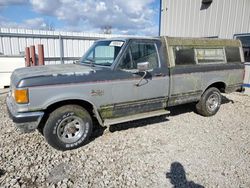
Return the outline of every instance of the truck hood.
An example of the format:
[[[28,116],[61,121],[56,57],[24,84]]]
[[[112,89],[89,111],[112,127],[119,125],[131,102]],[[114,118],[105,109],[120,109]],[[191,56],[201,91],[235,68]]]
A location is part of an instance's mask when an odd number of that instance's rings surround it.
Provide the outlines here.
[[[61,64],[57,65],[50,65],[31,67],[17,69],[12,73],[11,80],[11,84],[15,86],[16,87],[25,87],[41,85],[46,85],[62,83],[74,82],[76,81],[76,77],[82,77],[86,76],[90,74],[94,74],[99,68],[76,64]]]

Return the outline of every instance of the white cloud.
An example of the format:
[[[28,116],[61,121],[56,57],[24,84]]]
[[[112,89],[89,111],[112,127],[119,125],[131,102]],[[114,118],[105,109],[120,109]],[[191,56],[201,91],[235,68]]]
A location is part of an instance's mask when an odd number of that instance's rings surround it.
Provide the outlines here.
[[[157,33],[152,33],[150,29],[148,33],[146,27],[150,28],[156,27],[153,21],[153,18],[156,13],[155,10],[151,9],[149,5],[155,1],[153,0],[132,0],[128,1],[114,0],[103,0],[99,1],[87,0],[58,0],[54,1],[46,0],[41,1],[39,0],[30,0],[31,6],[32,4],[34,10],[40,13],[56,16],[60,20],[65,21],[69,25],[74,26],[78,31],[81,27],[83,31],[84,30],[95,30],[102,27],[106,25],[111,25],[114,31],[118,31],[128,30],[132,33],[139,34],[152,34],[156,35]],[[142,33],[141,31],[145,32],[147,33]]]
[[[48,27],[48,23],[42,18],[40,17],[24,20],[23,22],[19,23],[11,21],[7,18],[0,16],[0,27],[9,27],[20,28],[37,29],[46,29]]]
[[[32,5],[34,10],[40,13],[50,14],[53,15],[53,13],[57,8],[58,5],[60,5],[60,1],[58,0],[30,0],[31,5]]]
[[[27,0],[0,0],[0,6],[4,6],[13,5],[23,4],[27,3]]]
[[[23,25],[24,25],[30,28],[37,28],[41,29],[46,27],[46,24],[44,19],[39,17],[35,18],[24,20]]]
[[[112,31],[116,33],[128,33],[132,34],[153,35],[157,35],[157,24],[154,23],[154,17],[157,13],[157,11],[151,8],[150,4],[158,0],[88,0],[29,0],[29,3],[34,11],[42,15],[47,16],[47,15],[55,17],[59,20],[65,22],[67,28],[72,28],[72,30],[79,31],[92,32],[98,30],[104,26],[112,26]],[[28,25],[33,25],[37,27],[41,24],[42,20],[35,18],[35,19],[23,21],[25,22],[29,22]],[[0,0],[0,6],[2,2],[2,4],[6,5],[9,3],[15,3],[22,2],[22,0]]]
[[[18,23],[9,21],[8,19],[2,16],[0,16],[0,27],[18,27]]]
[[[96,9],[97,12],[103,11],[106,11],[107,10],[106,3],[104,2],[99,2],[98,4],[97,2]]]

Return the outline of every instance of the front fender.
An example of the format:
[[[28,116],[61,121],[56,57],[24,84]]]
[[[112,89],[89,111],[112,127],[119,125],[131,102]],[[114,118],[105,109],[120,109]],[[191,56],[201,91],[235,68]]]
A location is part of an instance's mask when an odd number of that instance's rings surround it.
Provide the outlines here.
[[[69,91],[69,88],[65,89],[65,88],[58,87],[60,88],[46,88],[48,89],[42,91],[42,89],[40,88],[32,88],[29,90],[30,102],[28,106],[29,106],[29,111],[32,111],[45,110],[50,106],[56,103],[64,101],[73,100],[79,100],[84,101],[91,104],[93,106],[94,112],[100,124],[103,125],[101,117],[98,111],[99,106],[93,101],[93,97],[89,95],[89,93],[85,90],[84,92],[80,92],[76,90]]]

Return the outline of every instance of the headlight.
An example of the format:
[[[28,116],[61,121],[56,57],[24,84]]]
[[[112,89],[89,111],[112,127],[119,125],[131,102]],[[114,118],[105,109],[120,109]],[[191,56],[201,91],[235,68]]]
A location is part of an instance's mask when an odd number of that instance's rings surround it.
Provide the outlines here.
[[[23,104],[28,103],[29,101],[28,93],[28,89],[15,89],[13,93],[14,96],[13,96],[16,102],[16,103]]]

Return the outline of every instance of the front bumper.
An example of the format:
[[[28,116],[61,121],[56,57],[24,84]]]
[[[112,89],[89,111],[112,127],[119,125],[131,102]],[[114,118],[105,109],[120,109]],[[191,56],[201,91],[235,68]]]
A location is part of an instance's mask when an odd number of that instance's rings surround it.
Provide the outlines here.
[[[14,105],[11,100],[11,98],[9,95],[6,99],[6,101],[8,112],[10,117],[16,125],[16,127],[20,129],[22,133],[23,132],[26,132],[24,133],[30,132],[36,129],[37,129],[38,126],[44,114],[45,113],[41,111],[31,112],[21,112],[23,113],[17,112],[17,111]]]

